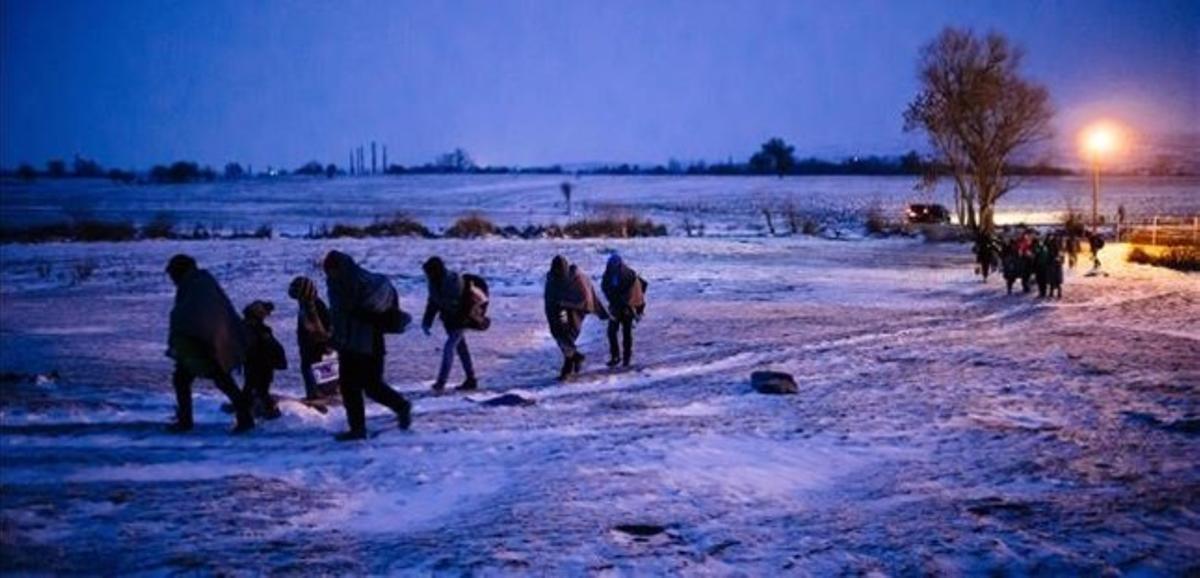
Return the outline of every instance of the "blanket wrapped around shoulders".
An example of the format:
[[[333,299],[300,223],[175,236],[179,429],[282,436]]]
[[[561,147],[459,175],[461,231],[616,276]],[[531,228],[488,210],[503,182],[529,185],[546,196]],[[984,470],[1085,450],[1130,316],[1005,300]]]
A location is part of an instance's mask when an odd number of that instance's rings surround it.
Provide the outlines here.
[[[187,275],[178,285],[173,308],[170,315],[170,325],[168,341],[168,354],[195,374],[202,377],[213,377],[215,372],[227,373],[242,365],[245,357],[246,339],[241,319],[227,296],[212,275],[206,270],[198,269]]]

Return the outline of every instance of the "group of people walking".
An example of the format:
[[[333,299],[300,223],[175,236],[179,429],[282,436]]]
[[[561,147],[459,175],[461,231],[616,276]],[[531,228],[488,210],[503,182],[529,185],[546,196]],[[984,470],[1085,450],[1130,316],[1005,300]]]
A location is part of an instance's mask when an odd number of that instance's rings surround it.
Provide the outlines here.
[[[392,410],[401,429],[411,426],[412,403],[384,381],[385,334],[403,332],[412,318],[400,308],[398,293],[386,276],[366,270],[345,253],[331,250],[322,261],[329,305],[319,296],[316,283],[308,277],[295,277],[288,287],[288,295],[298,303],[296,334],[306,398],[312,400],[334,396],[336,387],[346,412],[348,430],[336,436],[341,441],[364,439],[367,435],[364,395]],[[229,399],[236,421],[234,433],[253,429],[256,419],[273,419],[281,415],[270,389],[276,371],[288,368],[286,354],[267,321],[275,306],[269,301],[254,300],[239,313],[214,277],[189,255],[172,256],[165,270],[177,289],[171,313],[167,355],[175,361],[173,382],[177,405],[175,421],[168,428],[177,433],[194,428],[191,386],[197,378],[210,379]],[[609,367],[631,364],[634,326],[645,312],[647,283],[615,253],[610,256],[600,284],[608,306],[602,305],[587,274],[561,256],[555,256],[545,279],[544,306],[550,333],[564,357],[558,379],[567,380],[581,371],[585,358],[576,345],[585,318],[591,314],[608,321]],[[422,265],[429,291],[421,326],[427,336],[439,317],[446,333],[439,370],[430,389],[439,394],[444,391],[457,356],[466,378],[456,389],[470,392],[479,386],[466,336],[468,330],[484,331],[491,326],[488,316],[489,290],[484,278],[451,270],[435,255]],[[328,362],[336,354],[337,365],[336,386],[326,375]],[[239,389],[232,375],[241,367],[246,385]]]
[[[1043,236],[1035,229],[1024,227],[1014,234],[1006,230],[999,236],[989,236],[981,235],[977,238],[974,249],[978,271],[986,282],[991,271],[999,268],[1005,281],[1007,293],[1011,294],[1016,283],[1020,280],[1022,292],[1029,293],[1036,284],[1039,298],[1061,298],[1064,279],[1064,261],[1067,268],[1075,268],[1080,251],[1082,233],[1069,230],[1056,231]],[[1099,251],[1104,247],[1104,239],[1098,234],[1086,235],[1093,259],[1093,271],[1100,271]]]

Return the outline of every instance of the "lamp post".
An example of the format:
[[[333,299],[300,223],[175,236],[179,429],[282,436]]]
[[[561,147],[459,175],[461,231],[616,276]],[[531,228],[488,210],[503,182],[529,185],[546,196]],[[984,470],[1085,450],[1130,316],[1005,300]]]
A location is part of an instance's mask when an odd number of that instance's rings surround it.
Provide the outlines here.
[[[1093,125],[1086,129],[1083,136],[1083,146],[1091,163],[1092,175],[1092,232],[1097,234],[1099,227],[1099,217],[1098,210],[1101,166],[1100,162],[1103,155],[1112,151],[1117,146],[1117,138],[1116,129],[1108,123],[1102,122]]]

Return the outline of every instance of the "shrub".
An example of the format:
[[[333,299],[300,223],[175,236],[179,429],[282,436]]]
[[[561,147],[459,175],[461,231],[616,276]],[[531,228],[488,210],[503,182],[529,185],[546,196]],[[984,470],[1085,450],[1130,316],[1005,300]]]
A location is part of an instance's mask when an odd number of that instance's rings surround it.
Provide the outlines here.
[[[490,220],[478,213],[472,213],[460,218],[449,228],[445,232],[445,237],[465,239],[484,237],[498,234],[501,232]]]
[[[142,226],[141,235],[142,239],[169,239],[175,237],[174,228],[174,219],[169,213],[158,213],[148,222]]]
[[[656,224],[647,219],[638,219],[634,217],[602,217],[573,222],[564,227],[563,232],[567,237],[578,238],[603,237],[621,238],[667,236],[667,229],[665,225]]]
[[[885,215],[882,209],[879,205],[873,205],[867,209],[865,224],[866,230],[868,234],[877,235],[885,235],[894,231],[896,227]]]
[[[1191,246],[1177,246],[1168,248],[1156,255],[1151,254],[1139,247],[1135,247],[1129,254],[1127,258],[1128,262],[1164,267],[1187,272],[1195,272],[1200,271],[1200,246],[1193,245]]]
[[[430,238],[434,236],[425,226],[403,214],[397,214],[387,219],[379,218],[368,226],[359,226],[339,223],[328,229],[324,227],[317,231],[311,232],[317,238],[348,238],[389,237],[416,236]]]
[[[114,223],[94,220],[81,220],[69,224],[63,223],[36,226],[18,229],[0,229],[0,242],[38,243],[60,241],[80,241],[84,242],[105,241],[130,241],[137,238],[137,230],[132,224],[125,222]]]
[[[92,241],[129,241],[137,238],[137,230],[131,223],[125,222],[112,223],[94,220],[78,221],[74,226],[74,240],[87,242]]]

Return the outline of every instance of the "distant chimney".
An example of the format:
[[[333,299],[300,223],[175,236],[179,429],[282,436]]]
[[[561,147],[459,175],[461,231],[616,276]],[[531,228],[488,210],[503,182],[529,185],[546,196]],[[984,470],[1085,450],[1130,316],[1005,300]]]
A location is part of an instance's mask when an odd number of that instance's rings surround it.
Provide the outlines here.
[[[387,174],[388,170],[387,149],[387,145],[382,145],[382,172]]]
[[[348,171],[350,175],[356,174],[355,167],[354,151],[352,147],[349,156],[349,160]]]
[[[377,171],[377,167],[376,142],[371,140],[371,173],[376,175]]]

